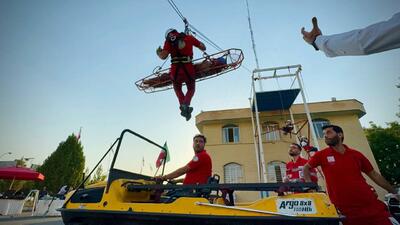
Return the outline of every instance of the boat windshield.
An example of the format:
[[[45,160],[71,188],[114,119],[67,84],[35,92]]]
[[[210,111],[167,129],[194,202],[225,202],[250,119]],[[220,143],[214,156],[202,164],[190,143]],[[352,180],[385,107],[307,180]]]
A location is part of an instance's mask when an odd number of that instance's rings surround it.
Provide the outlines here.
[[[117,148],[118,144],[115,145],[113,152],[111,152],[110,156],[115,156],[113,155],[118,154],[115,160],[114,166],[113,168],[130,172],[144,175],[153,177],[154,176],[161,173],[163,165],[157,167],[157,160],[160,154],[163,149],[161,148],[164,144],[165,141],[159,140],[150,140],[134,132],[126,129],[123,133],[121,144],[117,153]]]

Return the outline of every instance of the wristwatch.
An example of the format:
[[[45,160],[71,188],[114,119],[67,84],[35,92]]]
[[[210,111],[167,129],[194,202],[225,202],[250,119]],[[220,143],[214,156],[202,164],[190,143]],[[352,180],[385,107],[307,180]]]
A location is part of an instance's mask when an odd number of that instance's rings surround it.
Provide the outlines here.
[[[315,39],[311,44],[314,48],[317,52],[319,49],[317,45],[315,43]]]
[[[311,44],[317,52],[319,49],[317,45],[315,43],[316,38],[320,35],[317,35],[314,40]]]

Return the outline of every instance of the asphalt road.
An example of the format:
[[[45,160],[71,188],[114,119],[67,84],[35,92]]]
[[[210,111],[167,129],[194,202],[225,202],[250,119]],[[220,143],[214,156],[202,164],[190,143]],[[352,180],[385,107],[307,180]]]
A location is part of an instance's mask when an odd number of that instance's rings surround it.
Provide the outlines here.
[[[64,223],[62,221],[61,217],[49,217],[45,218],[41,217],[31,217],[27,218],[16,218],[4,219],[0,219],[0,225],[64,225]]]

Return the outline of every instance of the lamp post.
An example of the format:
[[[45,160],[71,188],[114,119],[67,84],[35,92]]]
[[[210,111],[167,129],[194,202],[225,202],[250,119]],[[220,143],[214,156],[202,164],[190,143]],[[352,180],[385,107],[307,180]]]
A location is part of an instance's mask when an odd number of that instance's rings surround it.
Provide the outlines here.
[[[2,153],[4,154],[0,155],[0,159],[1,158],[6,155],[11,155],[13,153],[11,152],[5,152],[7,153]]]

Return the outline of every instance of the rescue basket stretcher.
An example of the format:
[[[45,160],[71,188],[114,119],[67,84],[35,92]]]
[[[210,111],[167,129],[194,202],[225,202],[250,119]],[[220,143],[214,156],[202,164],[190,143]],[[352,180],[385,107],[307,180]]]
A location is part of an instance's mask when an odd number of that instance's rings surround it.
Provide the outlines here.
[[[205,56],[199,59],[193,60],[195,71],[195,78],[197,82],[215,77],[239,68],[244,58],[242,50],[240,49],[231,48],[214,54]],[[138,89],[147,93],[151,93],[156,92],[167,90],[172,88],[172,82],[170,78],[170,68],[159,70],[150,75],[135,82]]]

